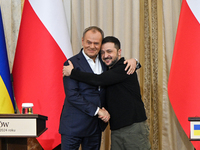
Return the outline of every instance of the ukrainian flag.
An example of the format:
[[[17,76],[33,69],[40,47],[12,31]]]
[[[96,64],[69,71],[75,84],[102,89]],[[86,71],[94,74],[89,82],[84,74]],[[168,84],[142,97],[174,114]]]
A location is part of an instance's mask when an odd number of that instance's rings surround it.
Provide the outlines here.
[[[6,46],[4,32],[3,24],[2,20],[1,9],[0,10],[0,114],[9,114],[14,113],[14,99],[12,87],[10,75],[10,71],[8,61]]]
[[[200,136],[200,123],[199,125],[195,124],[197,125],[194,125],[194,135],[196,136]]]

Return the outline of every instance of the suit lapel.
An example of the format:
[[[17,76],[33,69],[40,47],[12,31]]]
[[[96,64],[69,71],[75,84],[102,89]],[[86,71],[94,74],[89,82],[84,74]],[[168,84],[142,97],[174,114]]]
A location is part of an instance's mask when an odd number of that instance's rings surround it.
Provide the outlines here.
[[[83,71],[93,73],[92,69],[91,68],[86,59],[82,53],[82,50],[84,49],[81,49],[80,53],[79,53],[77,58],[78,60],[79,65]]]
[[[103,72],[108,70],[106,65],[105,64],[101,59],[100,57],[100,61],[102,68]]]
[[[103,72],[108,70],[108,68],[102,60],[101,57],[101,53],[99,53],[99,58],[102,68]]]

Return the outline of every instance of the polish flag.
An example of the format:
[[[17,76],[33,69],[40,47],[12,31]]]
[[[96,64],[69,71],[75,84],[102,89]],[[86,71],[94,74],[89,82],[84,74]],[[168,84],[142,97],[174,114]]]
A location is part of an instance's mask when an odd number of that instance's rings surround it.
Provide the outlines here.
[[[200,0],[183,0],[182,5],[177,32],[174,49],[169,79],[168,84],[168,93],[170,101],[177,117],[181,125],[188,137],[190,136],[190,124],[187,117],[200,117],[200,10],[199,12],[200,6]],[[200,141],[192,141],[194,147],[198,150],[200,150]]]
[[[73,55],[70,41],[64,9],[63,5],[62,0],[25,0],[22,17],[19,33],[15,56],[13,68],[13,80],[14,92],[16,100],[17,105],[21,113],[21,107],[22,103],[34,103],[33,113],[43,115],[48,117],[47,126],[48,130],[44,132],[41,136],[37,138],[42,147],[46,150],[51,150],[55,147],[61,143],[61,139],[60,135],[58,131],[59,127],[60,116],[65,96],[63,85],[62,74],[63,63],[70,57]]]

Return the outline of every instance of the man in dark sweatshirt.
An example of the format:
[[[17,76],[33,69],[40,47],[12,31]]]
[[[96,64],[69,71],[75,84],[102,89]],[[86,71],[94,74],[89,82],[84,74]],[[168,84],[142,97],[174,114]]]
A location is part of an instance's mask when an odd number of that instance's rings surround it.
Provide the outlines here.
[[[65,66],[63,70],[63,74],[73,79],[93,85],[106,87],[106,94],[107,106],[106,108],[110,114],[110,120],[109,120],[111,132],[111,150],[126,150],[141,149],[147,150],[151,149],[149,138],[149,133],[147,124],[145,119],[147,119],[143,102],[141,98],[140,88],[136,72],[128,76],[125,70],[124,58],[121,56],[120,41],[116,38],[112,36],[108,36],[102,40],[101,56],[102,60],[109,68],[109,70],[104,72],[100,75],[89,73],[82,72],[78,70],[73,69],[73,64],[69,61],[70,66]],[[102,116],[101,120],[107,121],[108,118]]]

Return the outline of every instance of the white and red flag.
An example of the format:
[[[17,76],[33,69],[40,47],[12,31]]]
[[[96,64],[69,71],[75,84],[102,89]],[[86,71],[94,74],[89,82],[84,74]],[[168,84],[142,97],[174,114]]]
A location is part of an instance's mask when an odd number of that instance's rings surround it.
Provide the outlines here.
[[[177,32],[174,49],[172,61],[169,78],[168,85],[168,93],[170,101],[177,117],[181,125],[188,137],[190,136],[190,124],[187,117],[200,117],[200,0],[183,0],[182,5]],[[194,147],[198,150],[200,150],[200,141],[192,141]]]
[[[61,143],[59,132],[58,133],[60,115],[65,96],[64,91],[62,77],[62,72],[63,64],[67,59],[73,55],[70,41],[64,9],[63,5],[62,0],[25,0],[22,16],[18,39],[15,56],[13,68],[13,80],[14,92],[16,100],[17,105],[20,111],[22,103],[28,102],[34,104],[33,113],[43,115],[48,117],[47,126],[48,130],[42,134],[39,138],[37,138],[39,142],[45,150],[51,150],[55,147]]]

